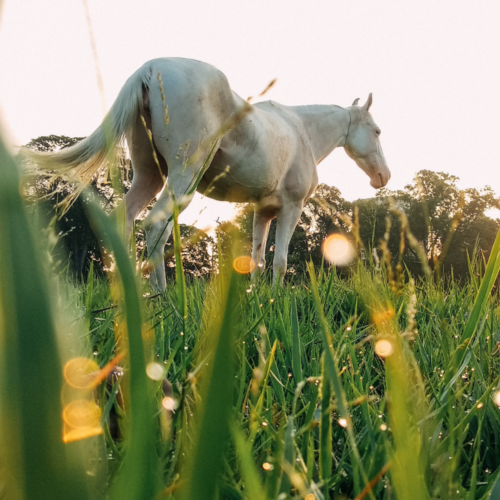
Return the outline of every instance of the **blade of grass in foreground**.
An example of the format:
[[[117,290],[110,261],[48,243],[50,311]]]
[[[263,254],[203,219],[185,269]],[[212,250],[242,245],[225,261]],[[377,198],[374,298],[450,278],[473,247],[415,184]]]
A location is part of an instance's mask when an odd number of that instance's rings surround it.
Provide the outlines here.
[[[0,138],[0,162],[2,177],[0,184],[0,341],[1,347],[0,399],[1,417],[0,424],[2,444],[0,448],[2,467],[7,467],[10,473],[3,476],[9,478],[4,486],[6,498],[23,498],[27,500],[82,499],[88,498],[83,474],[72,460],[72,452],[76,451],[74,445],[64,445],[62,441],[61,368],[47,285],[40,263],[39,256],[20,194],[20,182],[17,168]]]
[[[312,262],[308,264],[308,269],[311,281],[311,288],[316,308],[320,321],[319,320],[320,331],[324,349],[324,367],[323,376],[329,378],[333,386],[337,407],[337,411],[345,422],[345,426],[348,436],[351,449],[360,471],[364,484],[368,484],[368,478],[363,466],[356,442],[352,421],[347,403],[345,394],[338,371],[333,353],[333,348],[332,341],[320,298],[313,265]],[[376,500],[371,490],[368,494],[372,500]]]
[[[197,415],[197,435],[194,448],[191,452],[191,458],[186,479],[183,498],[190,500],[211,500],[216,498],[218,480],[222,466],[224,453],[226,449],[230,438],[229,425],[232,403],[234,377],[233,373],[234,355],[233,331],[235,327],[235,321],[234,317],[237,297],[237,284],[238,276],[231,270],[227,289],[221,302],[221,308],[209,333],[214,351],[205,372],[201,397],[202,401],[199,405]]]
[[[146,375],[145,356],[142,335],[142,323],[140,305],[134,269],[113,221],[97,205],[88,205],[89,215],[93,224],[106,244],[113,252],[121,281],[123,297],[123,310],[126,320],[130,368],[130,429],[127,439],[127,449],[123,464],[112,486],[112,498],[149,499],[158,491],[159,483],[158,461],[154,439],[154,419],[153,394]]]
[[[182,319],[182,331],[185,333],[182,336],[183,342],[181,351],[183,359],[183,375],[185,375],[186,361],[186,352],[184,348],[186,340],[187,299],[185,278],[182,260],[182,248],[179,223],[178,222],[179,211],[177,203],[174,203],[173,224],[173,230],[174,248],[176,268],[176,283],[178,302],[178,309]]]
[[[466,366],[461,366],[469,344],[477,328],[489,298],[500,269],[500,229],[495,239],[477,297],[463,333],[459,342],[461,345],[455,352],[446,370],[443,382],[443,389],[441,395],[441,400],[445,399],[454,382],[460,377]]]
[[[421,458],[421,437],[417,423],[428,413],[425,393],[417,363],[412,363],[411,352],[404,343],[403,337],[399,333],[394,309],[390,301],[384,299],[383,291],[377,288],[367,269],[359,268],[358,273],[358,286],[366,302],[372,311],[372,320],[379,332],[375,345],[375,351],[385,362],[386,386],[386,397],[389,413],[393,440],[391,462],[391,481],[398,498],[409,500],[422,500],[430,498],[425,481]]]
[[[291,307],[292,323],[292,369],[295,381],[297,384],[302,381],[303,378],[301,362],[301,350],[298,318],[296,300],[295,293],[292,293],[291,297],[291,301],[292,309]]]

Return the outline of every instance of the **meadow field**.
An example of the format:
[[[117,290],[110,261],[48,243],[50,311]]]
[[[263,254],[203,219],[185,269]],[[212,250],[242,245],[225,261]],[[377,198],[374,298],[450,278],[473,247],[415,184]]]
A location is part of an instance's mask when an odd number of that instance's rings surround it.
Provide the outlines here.
[[[3,175],[0,191],[0,494],[1,499],[256,499],[475,499],[500,498],[500,323],[499,297],[495,284],[500,266],[500,236],[495,242],[487,264],[479,255],[471,258],[469,281],[460,283],[431,274],[417,279],[390,261],[379,262],[363,254],[341,277],[334,267],[309,268],[309,276],[272,289],[269,276],[252,285],[238,250],[219,255],[218,273],[203,279],[187,279],[183,273],[179,225],[174,226],[176,277],[164,295],[152,295],[115,222],[95,204],[87,212],[114,261],[115,269],[106,279],[95,277],[92,267],[82,284],[73,282],[65,273],[54,274],[51,249],[57,237],[36,220],[36,211],[27,211],[20,194],[18,167],[0,143],[0,161]]]

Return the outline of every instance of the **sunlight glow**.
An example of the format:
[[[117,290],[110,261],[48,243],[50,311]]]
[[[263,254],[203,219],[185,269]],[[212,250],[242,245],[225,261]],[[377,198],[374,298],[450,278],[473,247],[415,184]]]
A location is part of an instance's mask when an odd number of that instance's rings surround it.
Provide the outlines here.
[[[345,266],[351,263],[354,259],[356,254],[354,247],[347,237],[340,234],[333,234],[328,236],[323,243],[322,250],[326,260],[335,265],[340,266]]]
[[[381,326],[394,317],[394,311],[392,308],[388,308],[388,309],[375,312],[372,316],[372,320],[377,326]]]

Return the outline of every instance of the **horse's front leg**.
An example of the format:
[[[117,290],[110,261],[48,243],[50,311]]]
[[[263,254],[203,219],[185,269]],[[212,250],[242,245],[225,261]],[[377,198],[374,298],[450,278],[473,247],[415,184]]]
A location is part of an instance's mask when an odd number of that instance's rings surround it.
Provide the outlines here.
[[[252,258],[256,265],[256,266],[252,273],[252,278],[254,281],[262,275],[265,269],[265,256],[266,244],[269,232],[270,224],[273,217],[266,215],[255,210],[253,224],[253,235]]]
[[[288,247],[295,228],[300,218],[303,208],[303,201],[298,202],[291,202],[284,204],[277,218],[276,240],[275,253],[273,264],[273,287],[277,282],[282,285],[287,266],[287,261]]]

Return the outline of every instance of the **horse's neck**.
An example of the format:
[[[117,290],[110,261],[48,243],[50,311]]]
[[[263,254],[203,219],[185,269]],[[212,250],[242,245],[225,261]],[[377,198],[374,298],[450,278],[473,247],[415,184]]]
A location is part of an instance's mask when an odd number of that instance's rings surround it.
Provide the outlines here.
[[[347,136],[349,121],[349,113],[346,109],[333,105],[313,105],[309,106],[300,106],[294,107],[297,114],[301,119],[309,139],[315,161],[318,163],[331,153],[335,148],[344,144]]]

